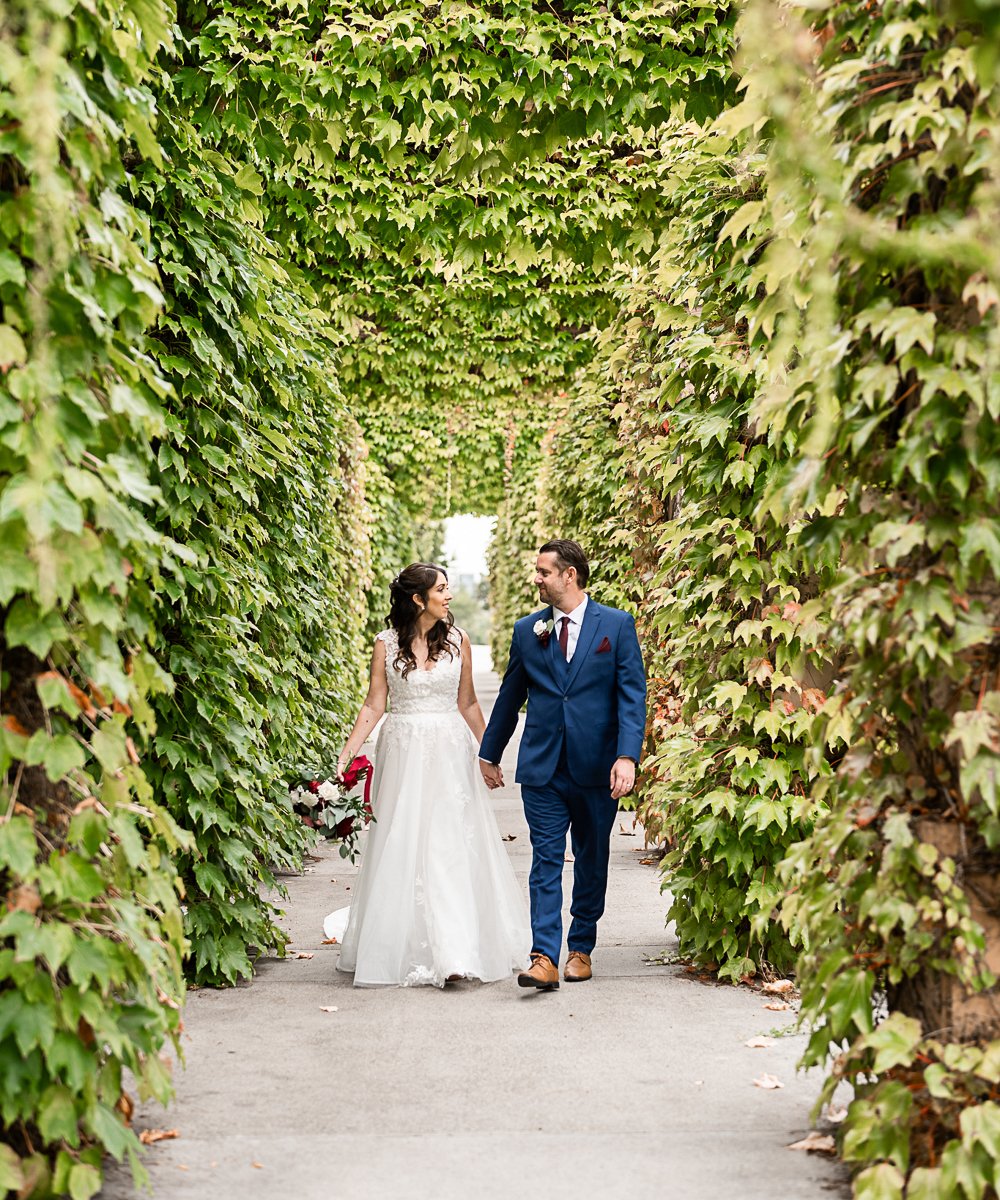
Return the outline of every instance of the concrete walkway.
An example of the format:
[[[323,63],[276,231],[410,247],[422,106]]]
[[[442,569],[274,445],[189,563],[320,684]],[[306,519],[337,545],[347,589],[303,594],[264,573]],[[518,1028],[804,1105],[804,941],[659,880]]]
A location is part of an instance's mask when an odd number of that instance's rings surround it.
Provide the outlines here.
[[[514,1197],[652,1200],[797,1200],[846,1195],[836,1163],[785,1147],[806,1133],[819,1078],[795,1074],[803,1038],[783,1036],[766,1049],[747,1049],[746,1040],[788,1024],[792,1014],[766,1011],[760,993],[696,983],[679,966],[649,965],[646,959],[675,949],[655,868],[641,864],[641,842],[625,814],[613,838],[612,875],[593,981],[541,995],[504,983],[485,986],[466,982],[446,988],[359,990],[334,969],[339,948],[322,944],[322,916],[349,901],[356,870],[326,846],[305,874],[289,879],[286,925],[294,941],[291,958],[263,961],[253,982],[231,990],[191,992],[185,1013],[185,1070],[178,1069],[176,1101],[166,1113],[150,1102],[137,1110],[136,1127],[179,1128],[179,1138],[153,1146],[146,1157],[156,1200],[502,1200]],[[516,788],[492,796],[518,878],[525,882],[531,853]],[[114,1167],[102,1200],[135,1197],[127,1169]],[[496,676],[480,671],[477,682],[485,710],[496,693]],[[781,1090],[760,1090],[751,1081],[765,1071],[782,1080]],[[516,747],[512,745],[503,769],[512,783]]]

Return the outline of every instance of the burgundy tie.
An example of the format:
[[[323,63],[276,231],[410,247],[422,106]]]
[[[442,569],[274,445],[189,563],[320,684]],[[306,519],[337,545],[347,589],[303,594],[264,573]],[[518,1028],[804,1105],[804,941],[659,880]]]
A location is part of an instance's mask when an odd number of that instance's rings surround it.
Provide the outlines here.
[[[561,619],[561,626],[558,638],[558,642],[564,658],[568,660],[568,629],[570,621],[570,617],[564,616]]]

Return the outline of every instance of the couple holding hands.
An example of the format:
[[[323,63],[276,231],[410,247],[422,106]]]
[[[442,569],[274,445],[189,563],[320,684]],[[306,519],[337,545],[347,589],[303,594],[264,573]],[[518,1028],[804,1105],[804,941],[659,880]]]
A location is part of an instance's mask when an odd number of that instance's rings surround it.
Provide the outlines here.
[[[373,778],[374,816],[350,908],[330,915],[325,928],[342,943],[338,968],[353,973],[355,986],[443,985],[461,978],[497,981],[515,972],[522,988],[558,989],[562,941],[562,880],[568,831],[573,851],[573,885],[564,980],[588,981],[599,920],[604,910],[611,836],[620,798],[632,790],[645,730],[645,677],[634,621],[627,613],[599,604],[585,593],[590,569],[582,548],[572,540],[547,541],[537,552],[535,580],[542,609],[515,623],[508,665],[487,726],[474,691],[470,639],[452,623],[447,573],[433,564],[412,564],[392,582],[390,616],[374,647],[369,691],[337,766],[341,775],[388,707],[389,715],[379,734]],[[502,843],[486,791],[504,786],[500,758],[528,701],[516,772],[531,840],[530,927],[520,889]]]

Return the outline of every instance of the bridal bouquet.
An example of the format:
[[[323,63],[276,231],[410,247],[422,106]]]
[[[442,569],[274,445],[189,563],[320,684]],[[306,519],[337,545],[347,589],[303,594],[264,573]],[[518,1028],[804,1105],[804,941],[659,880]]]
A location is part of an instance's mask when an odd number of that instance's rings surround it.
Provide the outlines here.
[[[343,783],[315,778],[303,771],[299,784],[289,790],[294,810],[306,825],[318,831],[331,840],[339,840],[341,857],[354,859],[357,852],[357,836],[362,825],[367,825],[372,818],[370,802],[370,785],[372,764],[366,756],[356,757],[345,773]],[[357,794],[357,784],[362,781],[366,782],[363,793]]]

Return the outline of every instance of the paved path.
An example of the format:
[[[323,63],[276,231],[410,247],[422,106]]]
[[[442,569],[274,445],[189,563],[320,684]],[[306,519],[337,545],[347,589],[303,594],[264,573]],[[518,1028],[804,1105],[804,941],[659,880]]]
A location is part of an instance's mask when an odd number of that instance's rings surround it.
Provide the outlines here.
[[[767,1049],[748,1049],[745,1041],[786,1023],[791,1014],[766,1011],[757,992],[695,983],[678,967],[647,964],[646,958],[674,948],[655,869],[641,864],[640,844],[626,815],[613,838],[612,875],[593,981],[541,995],[506,984],[460,984],[440,989],[358,989],[334,969],[338,948],[322,945],[322,916],[349,900],[355,869],[324,847],[306,874],[290,878],[286,922],[297,950],[314,958],[263,961],[253,983],[228,990],[191,992],[186,1009],[185,1069],[177,1075],[177,1100],[166,1114],[150,1103],[139,1107],[136,1126],[178,1127],[180,1138],[153,1146],[147,1157],[156,1200],[502,1200],[518,1196],[594,1200],[798,1200],[845,1195],[837,1165],[785,1147],[806,1132],[818,1081],[795,1073],[803,1038],[787,1035]],[[526,881],[530,850],[516,789],[509,787],[492,798],[516,871]],[[113,1169],[102,1200],[130,1200],[135,1194],[126,1169]],[[751,1084],[764,1070],[778,1076],[785,1088],[766,1092]],[[494,675],[479,673],[480,695],[486,709],[497,689]],[[503,765],[512,782],[515,746]]]

